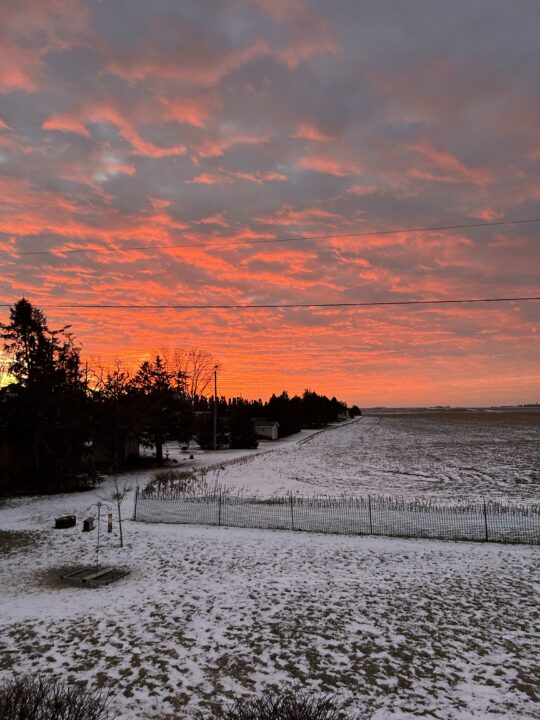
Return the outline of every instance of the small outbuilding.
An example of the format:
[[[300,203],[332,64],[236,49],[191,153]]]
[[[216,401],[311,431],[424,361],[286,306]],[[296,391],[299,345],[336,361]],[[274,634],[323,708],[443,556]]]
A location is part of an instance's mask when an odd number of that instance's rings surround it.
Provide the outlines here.
[[[277,421],[260,418],[254,418],[253,422],[256,434],[258,438],[272,440],[277,440],[279,436],[279,424]]]

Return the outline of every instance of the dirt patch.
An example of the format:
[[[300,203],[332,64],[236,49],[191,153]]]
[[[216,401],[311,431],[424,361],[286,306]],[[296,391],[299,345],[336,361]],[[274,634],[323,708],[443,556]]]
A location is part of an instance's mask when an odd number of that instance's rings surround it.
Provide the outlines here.
[[[80,579],[65,577],[78,572],[95,570],[95,566],[87,565],[63,565],[48,569],[37,574],[37,583],[41,588],[56,589],[69,587],[78,588],[84,588],[95,587],[96,585],[87,582],[83,583]],[[120,568],[114,567],[114,571],[130,574],[128,568]]]
[[[10,531],[0,530],[0,554],[5,555],[22,550],[28,549],[31,546],[35,545],[43,534],[42,532],[20,531]]]

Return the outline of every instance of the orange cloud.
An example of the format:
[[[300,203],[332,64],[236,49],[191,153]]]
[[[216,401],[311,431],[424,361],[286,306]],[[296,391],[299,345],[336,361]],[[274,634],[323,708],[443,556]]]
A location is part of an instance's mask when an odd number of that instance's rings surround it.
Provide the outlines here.
[[[376,2],[367,14],[374,22],[357,22],[366,9],[298,0],[222,0],[223,13],[210,13],[203,3],[112,3],[71,0],[20,0],[4,3],[0,25],[0,92],[4,93],[0,126],[0,252],[0,298],[9,303],[24,294],[46,309],[52,328],[71,322],[87,356],[124,357],[133,367],[154,348],[180,344],[205,348],[220,357],[220,391],[249,397],[309,387],[364,405],[494,401],[539,400],[537,305],[241,310],[49,311],[47,305],[66,303],[278,304],[537,294],[535,225],[453,232],[404,232],[366,237],[327,237],[352,232],[524,216],[540,196],[533,56],[538,42],[519,13],[500,11],[489,33],[455,45],[455,8],[450,23],[440,22],[436,48],[422,24],[411,21],[408,42],[396,43]],[[520,37],[519,47],[505,44],[505,62],[492,72],[502,37]],[[369,41],[374,26],[381,30],[379,43]],[[302,242],[256,242],[301,237]],[[49,249],[52,254],[22,255]],[[474,66],[471,78],[461,70]]]
[[[160,147],[151,142],[144,140],[131,120],[113,104],[101,103],[83,103],[79,108],[71,113],[53,115],[46,120],[43,125],[43,129],[70,130],[85,135],[89,132],[85,126],[90,123],[100,123],[114,125],[123,139],[129,143],[135,153],[146,157],[159,158],[182,155],[186,153],[186,145],[177,145],[166,147]]]

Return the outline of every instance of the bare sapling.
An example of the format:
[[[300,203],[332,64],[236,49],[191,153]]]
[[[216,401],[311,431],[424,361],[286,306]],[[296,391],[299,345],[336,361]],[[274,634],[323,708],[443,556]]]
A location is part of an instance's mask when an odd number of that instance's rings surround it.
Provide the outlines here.
[[[121,484],[118,477],[114,474],[113,478],[114,488],[110,496],[102,499],[111,501],[116,504],[119,530],[119,539],[120,547],[123,548],[123,536],[122,513],[121,507],[123,502],[127,495],[132,489],[127,483]]]
[[[118,519],[120,547],[123,547],[123,536],[122,519],[121,506],[127,494],[132,488],[125,483],[121,487],[117,476],[114,476],[114,486],[115,488],[111,499],[116,503]]]

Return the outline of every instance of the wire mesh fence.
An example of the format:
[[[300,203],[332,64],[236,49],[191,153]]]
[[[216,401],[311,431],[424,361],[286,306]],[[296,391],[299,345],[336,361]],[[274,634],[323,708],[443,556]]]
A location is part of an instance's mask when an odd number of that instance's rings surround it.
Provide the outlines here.
[[[540,505],[513,505],[491,501],[482,503],[446,505],[423,500],[404,500],[380,497],[338,498],[317,498],[309,499],[290,496],[267,499],[251,498],[220,493],[198,496],[168,491],[136,492],[134,517],[137,521],[231,526],[249,528],[280,529],[315,532],[494,542],[540,544]]]

